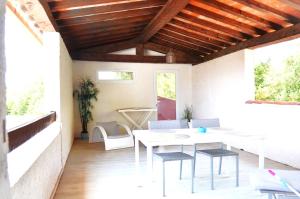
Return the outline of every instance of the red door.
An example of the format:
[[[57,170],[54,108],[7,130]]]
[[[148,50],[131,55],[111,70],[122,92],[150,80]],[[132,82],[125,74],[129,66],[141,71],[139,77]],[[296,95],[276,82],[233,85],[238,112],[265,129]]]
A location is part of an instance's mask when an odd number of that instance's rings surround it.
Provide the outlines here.
[[[175,120],[176,118],[176,74],[173,72],[158,72],[156,77],[157,95],[157,116],[158,120]]]

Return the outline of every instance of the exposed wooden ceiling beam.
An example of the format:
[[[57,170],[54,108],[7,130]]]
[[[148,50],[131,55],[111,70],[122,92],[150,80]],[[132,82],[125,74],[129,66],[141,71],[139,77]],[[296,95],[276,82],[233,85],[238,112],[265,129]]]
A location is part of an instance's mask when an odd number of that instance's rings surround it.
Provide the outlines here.
[[[92,47],[84,49],[82,49],[78,52],[93,52],[101,54],[114,52],[126,49],[133,48],[139,43],[137,39],[133,39],[125,41],[110,44],[99,46]]]
[[[80,17],[88,15],[92,15],[102,13],[106,13],[119,12],[137,9],[141,9],[153,7],[161,7],[168,1],[166,0],[149,0],[145,1],[130,1],[118,4],[106,5],[96,5],[91,7],[87,7],[80,9],[74,9],[70,10],[60,11],[53,12],[53,16],[57,19],[65,19],[77,17]]]
[[[221,15],[216,13],[211,12],[200,7],[195,6],[191,5],[189,5],[184,9],[190,12],[192,12],[198,15],[199,16],[204,16],[206,17],[222,23],[228,25],[237,29],[242,32],[253,35],[262,35],[268,32],[265,31],[260,29],[233,19]]]
[[[194,30],[192,26],[188,26],[188,29],[187,27],[179,26],[173,23],[171,23],[167,25],[169,26],[165,26],[169,29],[175,32],[180,31],[178,32],[184,31],[188,33],[188,35],[193,35],[193,37],[197,38],[203,42],[219,47],[221,47],[221,48],[229,46],[229,44],[221,41],[219,41],[207,36],[206,34],[206,36],[200,33],[195,29]]]
[[[198,51],[202,54],[209,54],[213,52],[214,52],[214,51],[194,44],[183,39],[181,39],[177,37],[175,37],[169,34],[163,32],[163,31],[159,31],[161,32],[158,32],[155,36],[159,38],[165,39],[166,40],[170,40],[176,43],[181,44],[194,50]]]
[[[227,46],[233,44],[234,44],[241,41],[227,35],[216,32],[203,28],[197,24],[189,22],[190,21],[183,20],[180,18],[175,18],[177,19],[173,19],[169,24],[176,25],[174,26],[179,26],[186,29],[195,31],[198,34],[203,36],[209,38],[209,40],[216,40],[216,44],[217,43],[222,46]]]
[[[139,32],[132,32],[132,33],[116,35],[113,35],[109,37],[98,38],[83,40],[70,42],[72,43],[70,44],[74,43],[76,48],[79,46],[81,48],[85,48],[91,46],[97,46],[104,45],[112,43],[116,43],[120,41],[123,41],[135,38],[141,33]],[[73,47],[75,46],[73,45],[72,45]]]
[[[236,30],[214,23],[207,21],[185,13],[179,13],[176,17],[184,19],[194,23],[198,24],[204,28],[208,29],[212,31],[218,32],[222,34],[226,34],[227,35],[235,38],[241,40],[252,38],[252,36],[248,34],[242,33]]]
[[[161,38],[159,38],[155,36],[153,37],[152,37],[150,41],[157,44],[163,45],[170,48],[171,49],[176,49],[184,52],[188,54],[189,54],[197,59],[202,56],[197,52],[196,52],[193,50],[189,48],[187,48],[187,47],[176,43],[169,40],[165,40]]]
[[[165,27],[165,28],[159,31],[159,33],[160,33],[174,37],[185,41],[193,44],[206,49],[212,51],[216,51],[216,48],[210,48],[209,46],[205,45],[205,43],[199,41],[191,38],[182,34],[180,34],[176,32],[171,31]]]
[[[103,33],[107,33],[109,34],[111,32],[124,31],[130,29],[140,28],[144,28],[147,23],[148,22],[138,22],[140,23],[126,24],[125,24],[117,26],[110,27],[104,28],[99,28],[88,30],[77,31],[71,32],[61,33],[66,37],[74,37],[86,35],[99,34]]]
[[[144,63],[166,63],[166,59],[165,56],[150,56],[130,55],[123,55],[109,54],[89,53],[74,53],[73,58],[73,59],[77,60],[88,61],[98,61],[111,62],[115,62]],[[176,63],[181,63],[192,64],[194,60],[190,60],[186,58],[181,57],[177,57],[179,58],[176,58]]]
[[[140,56],[144,56],[144,45],[142,44],[138,44],[136,47],[136,55]]]
[[[169,52],[170,48],[159,44],[156,44],[152,42],[147,42],[147,43],[143,45],[145,49],[146,49],[161,53],[166,54]],[[193,63],[197,62],[197,59],[189,54],[186,53],[182,51],[176,49],[172,49],[172,50],[175,54],[176,58],[179,57],[185,57],[190,60],[194,60],[192,61]]]
[[[223,47],[212,43],[211,42],[207,37],[203,37],[203,36],[189,30],[179,27],[167,24],[164,28],[164,30],[171,31],[174,33],[180,34],[190,38],[197,41],[197,42],[194,43],[201,42],[201,45],[203,45],[207,48],[221,50],[219,49],[223,49]]]
[[[114,30],[108,31],[95,32],[91,33],[87,33],[79,35],[77,35],[65,36],[66,39],[69,40],[79,41],[91,38],[94,39],[105,37],[108,38],[111,36],[116,35],[120,35],[124,34],[124,35],[129,33],[136,32],[140,32],[143,30],[143,26],[139,26],[141,27],[134,27]]]
[[[281,0],[281,2],[289,6],[298,10],[300,10],[300,2],[299,1],[297,2],[298,1],[288,0]]]
[[[168,0],[168,1],[162,9],[158,13],[148,25],[144,30],[142,34],[139,36],[139,40],[143,43],[145,43],[153,36],[162,28],[174,17],[183,9],[186,7],[189,2],[189,0]]]
[[[258,10],[262,12],[265,12],[274,16],[274,15],[281,18],[285,19],[286,21],[290,23],[295,24],[299,22],[299,19],[291,15],[285,13],[270,6],[259,2],[260,1],[250,0],[232,0],[239,3],[245,6],[250,7],[256,10]]]
[[[40,3],[44,9],[44,10],[50,21],[55,30],[55,31],[59,32],[59,29],[57,24],[53,16],[47,0],[39,0]]]
[[[55,0],[51,0],[49,1],[48,1],[51,8],[52,12],[59,11],[63,11],[67,9],[74,8],[90,6],[101,4],[106,5],[104,4],[108,4],[110,5],[114,3],[121,3],[125,1],[123,0],[63,0],[59,1]]]
[[[83,17],[79,17],[67,19],[57,20],[57,24],[60,26],[70,26],[86,24],[92,23],[100,21],[110,20],[115,19],[113,20],[129,17],[138,17],[142,15],[148,15],[156,13],[162,8],[160,7],[152,7],[150,8],[140,9],[124,11],[123,12],[105,13],[97,14]]]
[[[149,23],[151,20],[155,15],[153,14],[149,14],[151,15],[142,15],[138,17],[128,17],[120,19],[115,20],[111,20],[96,22],[91,23],[87,24],[78,25],[72,26],[60,27],[61,34],[62,33],[71,33],[75,32],[88,31],[96,29],[101,29],[105,30],[107,28],[115,27],[125,25],[127,24],[142,23],[144,22]]]
[[[196,2],[200,2],[198,3],[204,4],[222,11],[229,13],[233,15],[247,20],[252,22],[257,23],[261,25],[266,26],[275,30],[280,30],[278,29],[284,28],[280,25],[275,23],[264,19],[256,15],[244,11],[228,5],[224,3],[219,2],[215,0],[192,0],[191,3]],[[283,0],[286,1],[290,1],[288,0]]]
[[[199,63],[202,63],[222,56],[248,48],[256,47],[267,44],[280,42],[284,40],[287,40],[297,38],[300,36],[300,23],[293,26],[270,33],[264,35],[260,37],[250,39],[233,46],[226,48],[225,49],[220,51],[204,57],[202,61]]]

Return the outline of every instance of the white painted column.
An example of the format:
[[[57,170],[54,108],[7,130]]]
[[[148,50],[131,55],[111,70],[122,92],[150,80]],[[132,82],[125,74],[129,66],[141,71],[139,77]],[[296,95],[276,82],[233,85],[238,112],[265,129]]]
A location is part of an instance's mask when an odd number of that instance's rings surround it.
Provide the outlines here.
[[[5,126],[3,121],[4,121],[6,113],[5,108],[5,98],[6,94],[5,87],[5,61],[4,42],[5,20],[5,7],[6,1],[4,0],[0,0],[0,128],[0,182],[0,193],[1,199],[9,199],[11,198],[7,168],[7,156],[8,146],[7,135],[5,132],[4,128]]]

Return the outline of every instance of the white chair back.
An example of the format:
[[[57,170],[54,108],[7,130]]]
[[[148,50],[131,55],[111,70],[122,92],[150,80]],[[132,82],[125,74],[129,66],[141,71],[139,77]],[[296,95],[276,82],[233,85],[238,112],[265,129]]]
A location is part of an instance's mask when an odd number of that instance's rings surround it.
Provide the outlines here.
[[[188,128],[188,125],[187,120],[158,120],[156,121],[148,121],[148,129],[175,129]]]
[[[220,127],[220,123],[218,118],[213,118],[211,119],[192,119],[191,122],[191,128],[196,128],[203,127],[207,128],[210,127]]]

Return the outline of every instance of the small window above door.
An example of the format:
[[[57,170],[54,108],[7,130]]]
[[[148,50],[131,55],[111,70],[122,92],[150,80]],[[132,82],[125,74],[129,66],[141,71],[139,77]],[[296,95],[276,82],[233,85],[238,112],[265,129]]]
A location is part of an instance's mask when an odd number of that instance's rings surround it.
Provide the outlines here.
[[[134,73],[129,71],[98,71],[98,80],[105,81],[130,81],[134,79]]]

